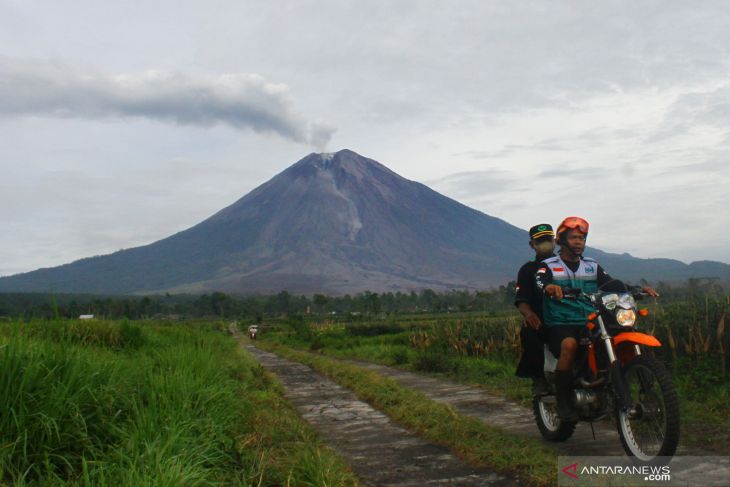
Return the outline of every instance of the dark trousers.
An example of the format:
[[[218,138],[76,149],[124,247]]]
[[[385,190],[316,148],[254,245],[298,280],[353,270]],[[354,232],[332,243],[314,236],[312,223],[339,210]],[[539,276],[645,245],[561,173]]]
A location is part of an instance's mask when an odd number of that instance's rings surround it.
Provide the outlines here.
[[[520,333],[520,338],[522,349],[522,354],[516,370],[516,376],[524,378],[534,378],[542,376],[544,368],[544,327],[538,330],[534,330],[530,325],[523,324]]]

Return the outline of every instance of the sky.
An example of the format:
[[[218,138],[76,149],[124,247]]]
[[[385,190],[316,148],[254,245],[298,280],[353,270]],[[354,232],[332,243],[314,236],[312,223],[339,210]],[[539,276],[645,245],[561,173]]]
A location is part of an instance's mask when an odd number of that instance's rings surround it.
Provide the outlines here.
[[[0,277],[147,244],[197,224],[310,153],[350,149],[476,209],[525,229],[538,222],[559,223],[564,216],[581,215],[592,223],[588,244],[611,252],[692,261],[708,259],[730,262],[725,249],[730,237],[730,2],[621,1],[599,2],[429,0],[161,1],[131,2],[0,0]]]

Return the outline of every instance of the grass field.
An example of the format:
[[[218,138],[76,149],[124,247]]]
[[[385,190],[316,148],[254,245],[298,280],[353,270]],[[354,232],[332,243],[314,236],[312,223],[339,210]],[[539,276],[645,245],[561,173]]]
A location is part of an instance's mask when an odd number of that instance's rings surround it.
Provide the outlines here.
[[[253,360],[228,334],[222,322],[103,321],[45,320],[0,322],[0,485],[158,486],[201,485],[279,486],[354,485],[358,482],[340,457],[323,445],[282,396],[282,386]],[[519,349],[519,322],[514,313],[421,314],[381,318],[359,317],[355,323],[339,323],[330,318],[292,317],[262,324],[260,339],[271,346],[281,345],[335,357],[363,359],[449,377],[482,386],[528,405],[530,382],[513,376]],[[681,398],[683,442],[730,455],[730,390],[725,357],[728,335],[723,332],[728,303],[705,300],[699,304],[673,303],[653,309],[648,326],[665,344],[660,355],[671,369]],[[506,471],[516,470],[538,485],[548,482],[549,456],[535,455],[536,463],[524,464],[515,460],[520,454],[493,448],[506,440],[431,403],[417,394],[374,376],[327,361],[326,357],[289,351],[285,353],[333,375],[414,430],[461,453],[465,458]],[[421,425],[418,418],[443,416],[443,421]],[[439,428],[451,420],[452,428]]]
[[[0,485],[172,486],[189,485],[356,485],[356,480],[342,461],[320,443],[310,428],[281,397],[281,386],[248,356],[217,323],[182,324],[111,322],[47,321],[26,323],[14,322],[0,324]]]

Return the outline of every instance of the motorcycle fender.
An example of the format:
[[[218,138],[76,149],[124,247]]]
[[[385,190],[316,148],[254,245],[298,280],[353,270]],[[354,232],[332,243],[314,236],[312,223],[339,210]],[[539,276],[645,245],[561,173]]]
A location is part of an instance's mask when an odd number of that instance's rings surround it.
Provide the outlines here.
[[[628,332],[626,333],[622,333],[618,335],[613,338],[613,342],[615,347],[619,345],[624,342],[629,342],[653,347],[657,347],[661,346],[661,342],[656,338],[652,336],[643,333],[635,332]]]

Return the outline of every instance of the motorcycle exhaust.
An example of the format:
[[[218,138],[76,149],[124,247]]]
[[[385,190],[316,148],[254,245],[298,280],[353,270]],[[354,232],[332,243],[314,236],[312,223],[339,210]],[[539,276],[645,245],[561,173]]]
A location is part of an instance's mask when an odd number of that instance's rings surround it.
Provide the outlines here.
[[[595,392],[581,389],[577,389],[573,391],[573,402],[576,407],[582,407],[591,405],[599,403],[599,394]]]

